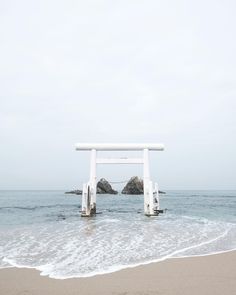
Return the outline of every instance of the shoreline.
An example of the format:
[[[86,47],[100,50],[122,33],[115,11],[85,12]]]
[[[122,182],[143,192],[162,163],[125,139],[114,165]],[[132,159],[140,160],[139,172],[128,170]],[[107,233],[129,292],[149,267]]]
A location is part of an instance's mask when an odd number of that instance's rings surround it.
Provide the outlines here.
[[[7,266],[2,268],[0,267],[0,272],[2,271],[1,270],[10,269],[19,269],[19,270],[23,269],[34,270],[38,272],[40,276],[55,280],[61,280],[78,279],[82,279],[91,278],[99,276],[112,274],[118,272],[123,271],[127,269],[134,269],[140,267],[147,266],[152,264],[156,264],[162,262],[169,261],[177,259],[186,259],[204,257],[219,255],[227,253],[234,252],[236,253],[236,249],[232,249],[230,250],[220,251],[207,254],[194,255],[190,256],[169,257],[165,257],[158,259],[150,261],[134,264],[118,267],[108,271],[104,271],[93,273],[86,275],[66,277],[51,277],[50,274],[43,274],[44,270],[41,270],[40,267],[22,266],[17,266],[11,265],[13,266]]]
[[[236,291],[236,250],[226,251],[228,252],[191,257],[178,257],[125,269],[106,274],[101,274],[90,277],[62,279],[54,279],[40,275],[40,271],[30,268],[20,268],[12,267],[0,269],[0,293],[8,295],[23,294],[31,294],[38,295],[43,293],[48,294],[62,295],[66,294],[70,295],[79,294],[83,295],[92,294],[138,295],[171,294],[187,295],[192,294],[221,294],[233,295]]]

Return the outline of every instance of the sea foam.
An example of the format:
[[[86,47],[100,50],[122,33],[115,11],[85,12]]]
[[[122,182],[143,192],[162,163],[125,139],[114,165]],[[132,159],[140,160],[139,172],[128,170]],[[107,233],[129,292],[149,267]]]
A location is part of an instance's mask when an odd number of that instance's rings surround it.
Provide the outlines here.
[[[112,272],[125,268],[164,260],[170,258],[175,258],[200,255],[229,251],[236,248],[236,225],[233,215],[226,218],[213,215],[212,207],[205,208],[205,212],[200,211],[199,196],[188,197],[188,201],[179,195],[172,200],[168,195],[165,202],[163,198],[162,204],[167,205],[169,210],[164,214],[153,218],[148,218],[140,213],[142,197],[121,197],[122,206],[126,200],[128,205],[124,211],[115,196],[106,197],[105,203],[109,208],[100,209],[102,213],[93,218],[80,218],[79,204],[53,204],[49,194],[50,203],[48,208],[46,204],[34,206],[35,210],[26,210],[23,217],[21,213],[25,209],[12,208],[11,213],[3,211],[5,215],[5,223],[13,222],[0,227],[0,268],[11,266],[33,268],[40,270],[42,275],[47,275],[53,278],[62,279],[77,277],[85,277]],[[205,202],[208,206],[212,201],[216,205],[213,198]],[[12,213],[12,220],[8,215]],[[190,209],[187,204],[191,204]]]

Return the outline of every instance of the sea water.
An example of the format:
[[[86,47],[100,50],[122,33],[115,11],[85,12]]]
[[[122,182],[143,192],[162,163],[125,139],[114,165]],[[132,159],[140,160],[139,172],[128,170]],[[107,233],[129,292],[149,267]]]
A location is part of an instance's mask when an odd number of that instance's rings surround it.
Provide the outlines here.
[[[165,213],[155,217],[146,217],[143,213],[143,196],[111,195],[97,195],[97,210],[99,214],[90,218],[80,218],[81,202],[81,196],[67,195],[62,191],[0,191],[0,268],[13,267],[26,267],[39,269],[42,275],[47,275],[53,278],[61,279],[77,277],[87,277],[92,275],[112,272],[120,269],[162,260],[169,258],[202,255],[228,251],[236,249],[236,191],[169,191],[160,197],[161,209],[167,209]]]

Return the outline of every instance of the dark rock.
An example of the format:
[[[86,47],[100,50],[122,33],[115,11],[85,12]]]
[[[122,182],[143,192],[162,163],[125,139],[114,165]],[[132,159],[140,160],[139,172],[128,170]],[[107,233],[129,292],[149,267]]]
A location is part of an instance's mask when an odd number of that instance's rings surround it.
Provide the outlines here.
[[[103,178],[99,180],[97,184],[97,194],[118,194],[118,192],[113,189],[111,185],[106,179]]]
[[[122,191],[122,195],[123,194],[138,195],[143,194],[143,180],[140,178],[136,176],[135,176],[131,178],[123,189]]]
[[[143,194],[143,180],[140,178],[136,176],[135,176],[131,178],[123,189],[121,194],[139,195]],[[103,178],[99,180],[97,184],[97,194],[118,194],[118,192],[112,188],[111,184],[105,179]],[[82,195],[82,190],[71,190],[73,191],[68,191],[64,193],[66,194],[71,194]],[[159,194],[165,194],[165,192],[163,191],[159,191]]]
[[[102,180],[101,178],[97,184],[97,194],[118,194],[118,192],[113,189],[111,185],[106,179],[102,178]],[[71,190],[73,191],[68,191],[64,193],[66,194],[71,194],[82,195],[82,190]]]
[[[73,191],[68,191],[64,193],[66,194],[71,194],[82,195],[82,190],[71,190]]]
[[[123,189],[122,192],[122,194],[139,195],[144,193],[143,190],[143,180],[140,178],[136,176],[135,176],[131,178]],[[158,190],[159,194],[166,194],[164,193],[166,192]]]

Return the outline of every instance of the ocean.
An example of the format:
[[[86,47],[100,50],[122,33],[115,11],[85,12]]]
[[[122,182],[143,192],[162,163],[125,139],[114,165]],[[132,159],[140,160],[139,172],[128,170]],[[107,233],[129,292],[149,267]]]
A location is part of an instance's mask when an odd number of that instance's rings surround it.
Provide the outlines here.
[[[81,196],[67,195],[62,191],[0,191],[0,268],[15,267],[21,267],[34,268],[40,270],[42,275],[47,275],[52,278],[61,279],[92,276],[98,274],[108,273],[125,268],[164,260],[168,258],[178,258],[192,256],[207,255],[236,249],[236,191],[177,191],[169,191],[164,195],[160,195],[160,209],[167,209],[164,214],[154,217],[146,217],[143,213],[143,196],[111,195],[97,195],[97,210],[99,214],[90,218],[80,218],[81,202]]]

